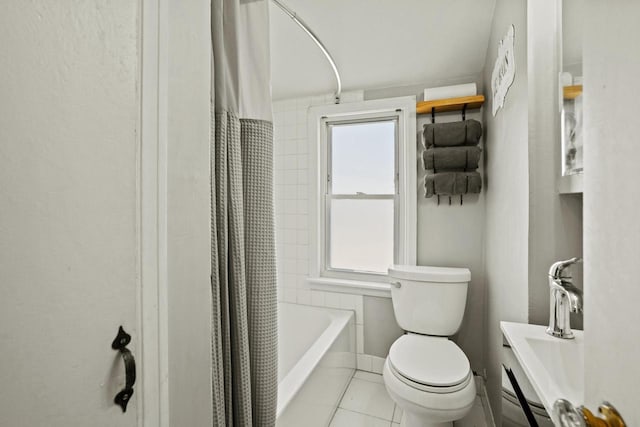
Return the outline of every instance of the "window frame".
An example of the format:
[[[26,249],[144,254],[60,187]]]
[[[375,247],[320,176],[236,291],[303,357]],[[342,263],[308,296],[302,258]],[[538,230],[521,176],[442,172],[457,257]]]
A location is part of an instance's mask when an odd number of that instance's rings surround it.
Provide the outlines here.
[[[351,116],[347,118],[339,117],[330,118],[325,116],[321,120],[320,126],[325,128],[320,137],[326,138],[326,148],[322,154],[326,165],[324,175],[325,177],[322,195],[324,199],[323,250],[323,255],[321,267],[321,274],[326,277],[334,277],[339,278],[348,275],[357,275],[363,278],[370,276],[377,277],[384,274],[380,273],[351,269],[331,267],[331,217],[333,200],[393,200],[394,215],[393,222],[393,255],[394,263],[399,257],[399,218],[401,214],[399,205],[400,197],[398,160],[399,156],[399,128],[400,124],[399,113],[394,111],[392,115],[386,112]],[[378,122],[394,122],[394,162],[393,169],[394,188],[393,193],[383,194],[351,194],[333,193],[332,188],[333,181],[332,170],[333,149],[332,128],[336,126],[375,123]]]
[[[416,97],[401,97],[395,98],[310,107],[308,115],[310,154],[309,164],[310,192],[309,204],[310,222],[310,269],[309,282],[313,288],[328,289],[342,291],[346,288],[353,288],[348,292],[385,296],[389,296],[390,287],[387,274],[328,268],[329,264],[330,200],[330,153],[331,145],[329,129],[330,124],[341,124],[396,120],[394,220],[394,263],[416,265],[416,212],[417,198],[416,177],[417,173],[416,152]],[[354,196],[352,198],[372,199],[377,197],[372,195]]]

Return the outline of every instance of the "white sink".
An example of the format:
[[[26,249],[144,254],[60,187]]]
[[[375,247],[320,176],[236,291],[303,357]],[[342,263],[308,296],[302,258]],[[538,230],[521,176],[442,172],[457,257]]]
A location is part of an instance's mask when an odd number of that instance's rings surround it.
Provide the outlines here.
[[[548,413],[552,415],[553,403],[560,398],[566,399],[578,406],[584,402],[584,347],[583,332],[574,330],[575,339],[569,340],[553,337],[547,334],[544,326],[507,322],[501,322],[501,328],[515,355],[532,385],[539,396]]]

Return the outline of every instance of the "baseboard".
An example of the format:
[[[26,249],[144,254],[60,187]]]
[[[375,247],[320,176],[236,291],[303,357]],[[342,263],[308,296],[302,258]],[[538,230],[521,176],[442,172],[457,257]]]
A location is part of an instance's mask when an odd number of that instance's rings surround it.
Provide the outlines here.
[[[476,375],[476,384],[478,389],[477,392],[481,399],[486,424],[490,427],[496,427],[496,425],[491,406],[489,402],[488,394],[486,385],[485,380],[482,376]]]
[[[357,369],[360,370],[378,374],[382,374],[384,363],[386,359],[381,357],[365,354],[357,354]]]

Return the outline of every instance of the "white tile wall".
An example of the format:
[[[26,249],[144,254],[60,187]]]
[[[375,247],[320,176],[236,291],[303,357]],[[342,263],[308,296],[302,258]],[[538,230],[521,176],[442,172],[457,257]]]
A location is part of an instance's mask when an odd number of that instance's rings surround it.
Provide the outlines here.
[[[274,164],[277,262],[278,272],[278,299],[285,302],[352,310],[356,316],[356,334],[358,369],[378,373],[382,372],[383,358],[363,354],[364,343],[363,324],[363,297],[359,295],[312,290],[306,281],[309,271],[309,202],[308,198],[311,193],[309,186],[309,163],[308,155],[310,142],[307,135],[307,115],[310,105],[333,104],[333,95],[329,95],[275,101],[273,105],[274,119]],[[342,102],[363,101],[363,91],[343,93]]]

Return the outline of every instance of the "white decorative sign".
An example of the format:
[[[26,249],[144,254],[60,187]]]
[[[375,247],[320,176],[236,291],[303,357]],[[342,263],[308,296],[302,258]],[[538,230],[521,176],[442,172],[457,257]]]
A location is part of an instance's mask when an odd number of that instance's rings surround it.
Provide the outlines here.
[[[515,28],[512,24],[508,30],[506,36],[499,42],[498,49],[498,53],[491,77],[492,97],[492,111],[494,117],[497,114],[498,110],[504,106],[505,99],[508,91],[515,78],[515,65],[514,48]]]

